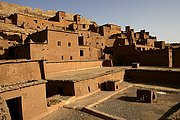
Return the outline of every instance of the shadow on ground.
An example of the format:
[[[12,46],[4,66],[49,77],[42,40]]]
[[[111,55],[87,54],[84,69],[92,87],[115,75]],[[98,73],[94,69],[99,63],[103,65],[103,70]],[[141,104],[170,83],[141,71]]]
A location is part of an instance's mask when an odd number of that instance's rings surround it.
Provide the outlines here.
[[[160,118],[157,120],[165,120],[166,119],[174,113],[180,109],[180,103],[179,103],[175,105],[171,108]]]
[[[139,100],[138,101],[137,97],[132,97],[126,96],[122,96],[118,98],[117,99],[128,102],[143,102]]]

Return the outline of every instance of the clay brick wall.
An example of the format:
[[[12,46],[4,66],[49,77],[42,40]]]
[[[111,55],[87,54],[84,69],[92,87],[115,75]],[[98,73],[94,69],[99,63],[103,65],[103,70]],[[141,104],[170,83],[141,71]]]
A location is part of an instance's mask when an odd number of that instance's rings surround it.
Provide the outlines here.
[[[180,48],[174,48],[173,50],[172,48],[172,52],[173,62],[173,67],[180,67]]]
[[[130,64],[134,62],[138,62],[141,64],[139,65],[148,66],[165,66],[172,67],[172,50],[168,48],[167,49],[155,50],[140,51],[136,50],[135,46],[122,46],[118,47],[110,47],[105,49],[105,53],[107,54],[111,54],[112,56],[113,65],[117,66],[122,65],[128,65],[126,66],[132,65]]]
[[[78,34],[74,33],[64,32],[52,31],[48,31],[48,45],[49,49],[53,50],[50,52],[53,53],[56,58],[54,58],[55,61],[60,60],[79,60],[80,58],[80,49],[78,49]],[[58,42],[62,43],[58,46]],[[62,57],[63,55],[63,59]]]
[[[139,83],[152,84],[168,86],[176,86],[180,84],[180,71],[170,70],[171,69],[163,70],[157,70],[135,69],[130,69],[125,71],[125,81],[127,81],[135,83]]]
[[[45,44],[30,44],[30,59],[35,60],[39,60],[43,59],[47,60],[52,58],[53,60],[53,55],[50,50],[49,50],[47,46],[49,45]]]
[[[105,25],[99,27],[99,34],[101,34],[103,36],[109,36],[114,34],[121,33],[121,27],[116,25],[109,24],[105,24]]]
[[[52,61],[64,61],[90,60],[97,60],[101,57],[102,51],[105,45],[105,40],[104,40],[101,38],[91,41],[92,45],[87,45],[87,42],[89,42],[89,39],[91,40],[93,40],[89,38],[85,39],[84,40],[84,45],[79,45],[78,40],[78,34],[77,34],[73,32],[67,32],[52,30],[47,30],[47,29],[40,32],[35,33],[29,36],[25,41],[28,45],[20,46],[16,48],[16,53],[15,58],[19,58],[36,59],[44,59]],[[100,42],[98,41],[100,40],[101,42],[97,44],[96,45],[96,41]],[[28,53],[26,54],[28,55],[24,55],[24,52]],[[83,51],[83,54],[80,53]],[[88,34],[88,33],[89,32],[85,33]]]
[[[101,89],[101,84],[110,80],[112,81],[116,81],[118,80],[123,81],[124,77],[124,71],[119,71],[121,72],[118,72],[102,76],[101,76],[97,78],[93,78],[91,79],[85,80],[78,82],[74,83],[75,92],[75,96],[79,96],[94,92],[100,89]]]
[[[45,84],[39,84],[41,85],[30,86],[32,87],[27,87],[20,89],[7,92],[1,93],[0,94],[0,95],[4,100],[13,99],[11,98],[21,97],[22,101],[22,112],[23,120],[30,120],[35,117],[47,111],[46,94],[45,88]],[[24,75],[29,75],[27,74],[31,72],[29,72]],[[10,80],[9,78],[8,80]],[[28,69],[28,66],[27,67]]]
[[[45,64],[45,68],[46,74],[50,74],[58,72],[69,71],[81,69],[88,69],[92,68],[101,67],[102,63],[102,61],[79,61],[69,62],[71,61],[67,62],[66,61],[62,62],[46,62]]]
[[[142,51],[140,52],[141,58],[141,60],[140,65],[147,66],[165,66],[172,67],[172,50],[168,49],[164,49],[160,50],[156,50]]]
[[[42,30],[46,28],[47,27],[53,29],[55,29],[57,27],[68,27],[68,25],[72,23],[72,22],[64,20],[64,21],[57,22],[53,21],[50,21],[42,19],[29,16],[21,14],[15,14],[12,20],[12,23],[20,27],[22,27],[28,29]]]
[[[120,47],[115,47],[113,51],[113,56],[112,61],[113,59],[113,65],[131,65],[131,63],[136,62],[140,62],[140,55],[138,51],[136,51],[134,46],[122,46]]]
[[[5,61],[7,62],[1,62],[0,65],[0,84],[16,83],[20,81],[31,80],[37,80],[41,79],[41,74],[39,66],[39,63],[36,61],[21,61],[17,62],[13,61],[15,62]]]
[[[8,41],[6,40],[0,40],[0,58],[5,58],[6,57],[5,53],[6,54],[5,52],[8,52],[6,50],[8,49],[9,45],[8,46]]]

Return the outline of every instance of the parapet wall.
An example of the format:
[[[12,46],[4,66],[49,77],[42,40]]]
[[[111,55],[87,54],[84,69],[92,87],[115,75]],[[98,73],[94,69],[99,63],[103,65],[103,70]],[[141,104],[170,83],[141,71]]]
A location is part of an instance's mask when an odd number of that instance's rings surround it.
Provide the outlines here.
[[[176,69],[162,68],[161,69],[155,68],[149,69],[144,68],[142,69],[127,69],[125,72],[125,81],[127,81],[135,83],[152,84],[165,86],[172,87],[180,87],[178,86],[180,83],[180,71]]]
[[[86,69],[97,68],[102,66],[102,61],[66,61],[62,62],[46,62],[45,65],[45,71],[46,75],[59,72],[63,72],[72,71]]]
[[[9,61],[8,60],[6,61],[0,61],[0,84],[9,84],[16,83],[21,81],[30,80],[37,80],[41,79],[41,75],[40,66],[38,61],[33,61],[21,60],[11,61],[13,60]]]

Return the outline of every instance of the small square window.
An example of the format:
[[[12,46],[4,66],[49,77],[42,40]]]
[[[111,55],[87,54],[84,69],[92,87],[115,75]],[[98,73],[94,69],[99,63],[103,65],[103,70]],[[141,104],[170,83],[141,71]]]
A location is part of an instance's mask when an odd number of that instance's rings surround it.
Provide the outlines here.
[[[68,42],[68,46],[70,47],[71,46],[71,42]]]
[[[58,41],[57,45],[60,46],[61,46],[61,41]]]
[[[70,56],[70,60],[73,60],[73,58],[74,57]]]
[[[80,50],[80,56],[84,56],[84,51],[82,50]]]

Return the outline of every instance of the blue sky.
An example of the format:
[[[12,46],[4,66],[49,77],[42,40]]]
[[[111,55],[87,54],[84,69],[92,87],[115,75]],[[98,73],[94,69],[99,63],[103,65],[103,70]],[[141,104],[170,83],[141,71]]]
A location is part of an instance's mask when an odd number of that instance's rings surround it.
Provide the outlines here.
[[[8,2],[17,4],[25,6],[29,6],[33,8],[40,8],[44,10],[58,10],[67,12],[72,13],[77,13],[82,15],[92,20],[97,22],[100,25],[107,23],[111,23],[119,25],[123,27],[124,30],[124,26],[129,25],[137,31],[144,29],[150,32],[150,34],[155,35],[157,36],[158,40],[164,40],[167,42],[180,42],[180,0],[3,0],[4,2]]]

